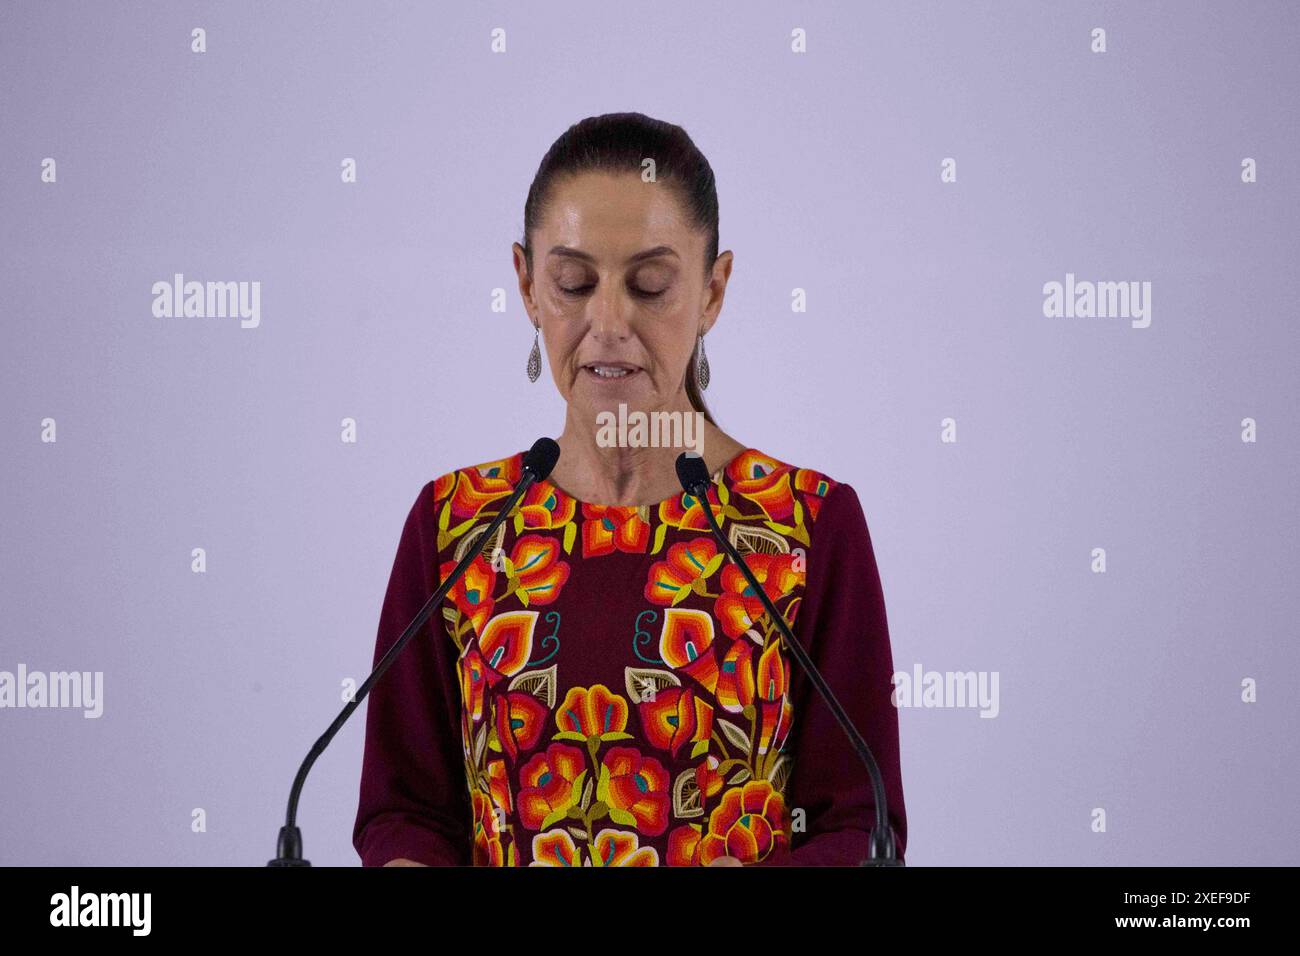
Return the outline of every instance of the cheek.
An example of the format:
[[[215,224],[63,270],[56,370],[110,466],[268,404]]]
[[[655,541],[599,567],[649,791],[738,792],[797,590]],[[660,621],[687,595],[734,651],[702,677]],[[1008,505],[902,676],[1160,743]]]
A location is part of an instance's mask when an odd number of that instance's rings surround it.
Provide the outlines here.
[[[570,297],[553,288],[548,288],[542,294],[542,303],[545,312],[558,319],[567,320],[581,317],[584,301],[581,297]]]
[[[562,317],[553,317],[549,320],[544,320],[542,327],[543,342],[550,360],[562,366],[568,363],[574,356],[582,340],[583,328],[579,323],[568,322]]]
[[[646,349],[654,358],[656,364],[666,371],[675,371],[686,364],[695,345],[695,325],[691,313],[681,309],[646,315],[640,326],[640,336]]]
[[[558,358],[573,352],[581,341],[585,331],[581,302],[564,296],[546,292],[540,300],[541,312],[540,318],[543,339],[548,350]]]

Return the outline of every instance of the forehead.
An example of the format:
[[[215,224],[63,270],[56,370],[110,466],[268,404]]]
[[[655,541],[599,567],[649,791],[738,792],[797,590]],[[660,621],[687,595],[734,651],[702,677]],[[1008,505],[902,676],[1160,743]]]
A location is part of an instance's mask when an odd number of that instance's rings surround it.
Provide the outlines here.
[[[586,172],[558,180],[553,187],[544,219],[538,228],[546,237],[543,247],[561,243],[599,256],[603,252],[632,253],[660,244],[672,245],[681,253],[698,241],[686,220],[677,192],[665,181],[643,182],[639,174]]]

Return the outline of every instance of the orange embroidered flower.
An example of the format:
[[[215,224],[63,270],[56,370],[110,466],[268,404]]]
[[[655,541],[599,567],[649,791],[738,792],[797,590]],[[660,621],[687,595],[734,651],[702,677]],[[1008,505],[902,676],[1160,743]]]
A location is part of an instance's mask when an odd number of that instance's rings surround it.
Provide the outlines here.
[[[794,486],[796,490],[820,497],[825,497],[838,483],[821,472],[810,469],[800,468],[795,471],[794,480]]]
[[[500,675],[512,676],[525,666],[531,653],[532,639],[538,612],[522,610],[498,614],[489,620],[478,640],[478,649],[486,666]]]
[[[562,528],[573,520],[576,514],[577,505],[576,500],[551,484],[547,480],[531,485],[519,503],[518,512],[522,519],[522,528],[529,529],[555,530]]]
[[[698,865],[701,834],[701,827],[697,824],[687,824],[676,827],[670,832],[668,842],[668,866],[691,866]]]
[[[794,486],[796,490],[806,494],[805,500],[810,518],[815,521],[818,516],[823,498],[839,483],[819,472],[809,469],[798,469],[794,476]]]
[[[765,754],[770,750],[782,750],[790,730],[795,710],[787,695],[780,700],[772,703],[764,702],[759,705],[760,712],[758,738],[758,754]]]
[[[709,531],[710,527],[704,512],[702,502],[694,496],[684,492],[664,501],[659,505],[658,514],[661,523],[683,530]],[[711,483],[707,489],[707,497],[715,517],[720,523],[722,519],[722,506],[718,499],[717,486]]]
[[[563,828],[558,828],[534,835],[532,842],[532,859],[529,866],[577,867],[585,864],[581,853],[572,836]]]
[[[753,660],[754,645],[748,640],[740,639],[733,641],[722,661],[716,688],[716,697],[719,704],[728,712],[739,713],[755,699],[755,679],[753,669]]]
[[[533,836],[533,866],[633,866],[650,867],[659,865],[658,852],[652,847],[640,847],[637,833],[606,828],[598,832],[584,855],[569,832],[561,827]]]
[[[770,521],[783,522],[794,514],[794,500],[791,488],[791,466],[784,464],[751,449],[738,456],[727,466],[727,475],[733,479],[732,490],[757,504]]]
[[[722,620],[724,632],[732,637],[738,637],[766,614],[762,602],[749,585],[743,573],[732,563],[723,568],[721,582],[724,590],[715,603],[715,613]],[[742,557],[770,599],[774,602],[804,582],[805,573],[796,569],[796,560],[793,554],[765,554],[755,552]]]
[[[788,719],[792,714],[792,708],[787,707],[787,693],[790,676],[789,663],[781,651],[780,641],[774,641],[761,654],[758,663],[756,679],[756,688],[759,711],[757,753],[764,754],[773,747],[779,747],[789,729]]]
[[[763,651],[759,658],[755,682],[757,698],[764,703],[778,703],[785,697],[789,680],[789,665],[780,647],[780,642],[774,640]]]
[[[462,521],[477,516],[489,504],[511,493],[521,474],[521,456],[517,456],[461,470],[450,503],[453,516]]]
[[[522,825],[531,830],[541,830],[564,818],[570,809],[578,804],[586,774],[584,753],[575,747],[561,743],[553,743],[525,763],[520,772],[520,788],[518,796],[518,812]]]
[[[631,506],[605,506],[583,503],[582,509],[584,520],[582,527],[583,557],[599,556],[619,551],[631,553],[645,553],[649,539],[649,524],[641,517],[639,508]]]
[[[555,739],[568,739],[588,741],[593,739],[602,741],[627,739],[632,736],[625,732],[629,713],[629,706],[626,700],[602,684],[597,684],[589,688],[575,686],[570,688],[556,713],[556,723],[559,729]]]
[[[517,760],[521,752],[531,751],[538,743],[543,733],[549,712],[544,703],[531,694],[520,692],[508,692],[497,700],[494,710],[496,738],[501,748],[513,761]]]
[[[450,494],[456,482],[458,472],[451,472],[435,478],[433,500],[435,504],[439,503]]]
[[[719,770],[720,766],[719,758],[714,754],[707,754],[702,762],[695,768],[696,786],[705,798],[711,797],[721,790],[724,784],[723,777]]]
[[[659,865],[658,852],[652,847],[639,847],[638,833],[608,828],[600,831],[596,834],[589,849],[592,865],[600,867],[616,866],[621,867],[649,867]]]
[[[525,535],[517,540],[510,557],[513,577],[518,579],[515,594],[525,606],[550,604],[559,596],[560,590],[569,577],[570,567],[567,562],[559,560],[559,544],[555,539],[536,535]]]
[[[649,572],[644,593],[647,600],[659,605],[676,605],[711,576],[725,559],[712,538],[701,537],[688,542],[677,542],[668,549],[666,559],[654,563]]]
[[[786,843],[784,797],[766,780],[751,780],[727,791],[709,817],[708,830],[701,843],[700,865],[708,865],[721,856],[731,855],[748,864],[760,861]]]
[[[477,722],[481,716],[487,690],[500,679],[500,675],[486,666],[477,648],[470,646],[459,662],[459,673],[463,706],[463,713],[470,721]],[[462,730],[467,747],[470,736],[468,724],[463,721]]]
[[[691,689],[678,687],[659,690],[653,700],[644,700],[637,705],[646,737],[652,746],[668,751],[674,758],[683,744],[708,740],[713,732],[713,708]]]
[[[476,634],[481,633],[485,622],[491,617],[494,609],[493,593],[495,586],[496,573],[481,553],[473,560],[460,580],[455,583],[448,593],[458,610],[469,619]],[[448,561],[441,564],[439,569],[440,581],[446,581],[458,562]]]
[[[512,799],[509,780],[505,762],[501,760],[492,760],[487,764],[488,791],[494,806],[503,810],[508,814],[512,811]]]
[[[657,759],[643,755],[633,747],[613,747],[603,757],[595,796],[609,808],[609,816],[614,822],[633,827],[640,833],[653,836],[665,832],[668,820],[670,779],[667,771]]]
[[[685,673],[713,693],[718,679],[718,667],[713,652],[714,632],[713,619],[706,611],[684,608],[669,608],[664,613],[664,623],[661,633],[659,650],[661,659],[670,667]]]
[[[460,679],[463,708],[475,722],[481,717],[486,692],[505,677],[514,675],[525,666],[531,653],[533,633],[538,611],[516,611],[496,615],[488,621],[476,644],[467,646],[459,662]],[[468,740],[468,726],[465,730]]]
[[[505,856],[501,839],[503,832],[499,827],[499,820],[493,804],[488,795],[475,788],[471,793],[473,832],[473,844],[472,848],[473,862],[474,866],[505,866]]]

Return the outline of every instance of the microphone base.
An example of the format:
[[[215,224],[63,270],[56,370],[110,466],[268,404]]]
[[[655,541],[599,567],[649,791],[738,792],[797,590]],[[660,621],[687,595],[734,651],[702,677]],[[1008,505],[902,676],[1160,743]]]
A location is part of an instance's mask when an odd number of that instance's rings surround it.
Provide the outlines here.
[[[886,827],[879,829],[873,830],[871,836],[871,844],[868,858],[861,861],[859,866],[880,867],[902,867],[906,864],[897,856],[895,839],[892,829]]]
[[[287,825],[280,829],[277,841],[277,857],[268,862],[267,867],[311,867],[310,862],[302,858],[302,843],[301,834],[297,826]]]

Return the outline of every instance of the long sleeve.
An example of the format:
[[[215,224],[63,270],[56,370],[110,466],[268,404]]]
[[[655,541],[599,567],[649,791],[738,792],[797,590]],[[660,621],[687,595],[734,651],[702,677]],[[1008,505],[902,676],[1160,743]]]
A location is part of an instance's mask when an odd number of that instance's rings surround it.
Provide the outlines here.
[[[868,744],[880,768],[885,783],[888,808],[900,860],[906,845],[906,822],[900,766],[897,711],[891,700],[893,663],[881,583],[866,521],[856,491],[842,482],[828,492],[814,525],[808,563],[806,592],[792,630]],[[794,763],[786,797],[789,810],[804,809],[807,832],[795,832],[789,845],[755,865],[856,865],[867,856],[875,805],[869,774],[823,700],[797,662],[792,661],[791,689],[795,712],[791,735]]]
[[[459,703],[455,648],[442,629],[439,608],[430,617],[372,689],[366,701],[367,715],[358,811],[352,841],[365,866],[380,866],[393,859],[405,858],[429,865],[470,865],[471,813],[466,783],[458,707]],[[422,488],[406,520],[398,546],[381,613],[373,661],[375,665],[394,644],[438,585],[433,481]]]

